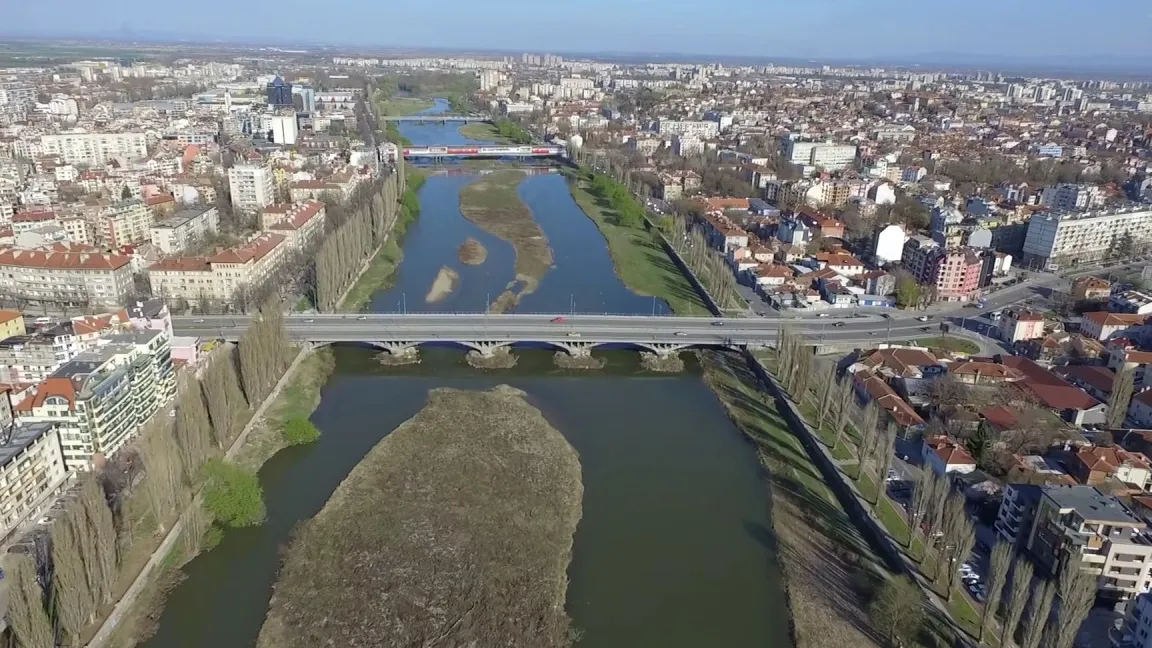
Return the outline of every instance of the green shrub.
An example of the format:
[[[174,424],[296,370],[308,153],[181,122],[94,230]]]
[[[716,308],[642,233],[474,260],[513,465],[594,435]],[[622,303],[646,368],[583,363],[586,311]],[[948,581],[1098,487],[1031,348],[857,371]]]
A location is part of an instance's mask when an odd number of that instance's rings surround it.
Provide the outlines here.
[[[281,433],[284,440],[288,445],[301,445],[311,443],[315,441],[320,437],[321,433],[319,429],[307,419],[303,418],[292,418],[285,422],[281,427]]]
[[[249,471],[235,464],[216,458],[209,461],[204,468],[205,479],[204,498],[205,506],[216,522],[232,527],[256,526],[264,521],[266,514],[263,498],[262,488],[255,472]]]

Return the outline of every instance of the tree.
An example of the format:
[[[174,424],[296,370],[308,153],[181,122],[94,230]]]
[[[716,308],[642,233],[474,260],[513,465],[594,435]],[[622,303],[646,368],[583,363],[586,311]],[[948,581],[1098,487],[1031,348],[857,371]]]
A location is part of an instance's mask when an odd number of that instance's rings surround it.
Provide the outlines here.
[[[28,553],[17,553],[10,556],[6,578],[10,581],[9,587],[8,619],[20,648],[55,648],[56,642],[54,629],[45,608],[44,590],[39,577],[39,569],[35,555]]]
[[[833,448],[839,447],[855,406],[855,396],[851,378],[846,377],[838,384],[836,400],[837,404],[835,412],[834,425],[835,434]]]
[[[1053,630],[1054,641],[1050,642],[1053,648],[1072,648],[1079,629],[1091,610],[1096,597],[1096,577],[1080,569],[1080,561],[1073,559],[1065,562],[1059,575],[1057,587],[1057,592],[1060,602],[1055,611]]]
[[[1014,560],[1012,570],[1011,579],[1006,592],[1004,619],[1001,628],[999,643],[1001,647],[1007,646],[1014,637],[1017,628],[1023,616],[1030,594],[1034,570],[1032,563],[1026,558],[1019,556]]]
[[[1127,258],[1133,256],[1134,246],[1134,240],[1133,235],[1128,231],[1126,231],[1117,238],[1114,247],[1115,256],[1122,258]]]
[[[73,506],[54,522],[50,530],[53,571],[52,585],[55,613],[63,633],[69,643],[78,642],[81,631],[87,625],[96,606],[96,600],[89,584],[89,575],[83,558],[81,545],[85,542],[85,526],[82,512]]]
[[[878,462],[877,467],[877,484],[881,485],[877,488],[877,495],[873,503],[878,502],[887,479],[887,474],[891,467],[895,454],[895,442],[898,436],[898,427],[895,421],[889,418],[877,439],[877,445],[875,453]]]
[[[318,439],[321,435],[320,431],[312,422],[305,418],[292,418],[285,422],[281,428],[282,435],[286,443],[290,445],[300,445],[310,443]]]
[[[825,373],[822,379],[817,386],[818,390],[818,397],[816,405],[817,409],[817,430],[821,429],[825,421],[830,414],[835,402],[835,389],[837,384],[836,365],[831,365]]]
[[[907,577],[891,577],[883,583],[869,606],[869,614],[875,626],[887,639],[891,645],[901,645],[915,637],[923,621],[923,606],[922,595],[918,586]]]
[[[1127,413],[1134,390],[1135,369],[1121,369],[1115,372],[1112,385],[1112,392],[1109,398],[1106,423],[1112,429],[1122,428],[1127,417]]]
[[[1033,590],[1028,610],[1027,621],[1025,625],[1020,648],[1038,648],[1047,626],[1051,611],[1055,588],[1050,580],[1044,580],[1039,587]]]
[[[859,426],[859,432],[861,436],[861,441],[859,447],[859,458],[861,474],[868,469],[867,462],[873,458],[876,447],[876,442],[879,435],[878,427],[880,415],[880,411],[874,401],[869,401],[864,409],[862,419]]]
[[[988,592],[981,618],[978,638],[982,643],[985,633],[991,630],[1005,586],[1012,558],[1013,548],[1011,544],[1001,541],[997,541],[991,552],[987,580]]]
[[[938,553],[936,580],[943,576],[947,587],[947,597],[950,602],[956,586],[958,577],[957,563],[963,562],[970,554],[975,544],[975,529],[965,510],[965,498],[960,493],[951,492],[945,501],[942,530],[943,534],[943,544]]]
[[[919,303],[921,290],[920,286],[913,276],[905,270],[900,269],[893,273],[896,281],[896,296],[897,306],[904,308],[916,307]]]
[[[211,459],[205,467],[205,485],[203,493],[205,506],[217,522],[232,527],[254,526],[260,524],[266,516],[262,490],[257,475],[235,464],[218,459]]]
[[[205,370],[202,385],[212,423],[213,434],[218,445],[224,448],[233,439],[239,414],[247,407],[237,374],[234,359],[234,348],[230,346],[221,349]]]
[[[930,469],[925,469],[920,472],[913,494],[911,505],[906,508],[906,513],[909,530],[909,547],[921,527],[922,522],[926,520],[930,507],[936,499],[935,491],[939,482],[934,472]]]
[[[122,189],[120,198],[123,200],[127,200],[133,198],[133,193],[131,189],[127,184]]]

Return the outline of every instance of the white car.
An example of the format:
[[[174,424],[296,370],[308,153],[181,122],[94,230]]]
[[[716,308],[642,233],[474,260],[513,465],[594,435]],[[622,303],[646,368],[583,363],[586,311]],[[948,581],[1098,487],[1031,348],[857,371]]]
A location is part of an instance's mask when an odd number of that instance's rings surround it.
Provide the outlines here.
[[[926,322],[931,318],[927,315],[923,315],[916,318],[916,319],[921,322]]]
[[[819,313],[816,317],[823,318],[829,317],[829,314],[827,313]]]

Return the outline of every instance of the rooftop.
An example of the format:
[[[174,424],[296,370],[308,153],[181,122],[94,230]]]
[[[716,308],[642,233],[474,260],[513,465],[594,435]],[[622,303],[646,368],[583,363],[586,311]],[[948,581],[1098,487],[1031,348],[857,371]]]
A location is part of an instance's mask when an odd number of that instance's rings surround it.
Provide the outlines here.
[[[14,426],[4,435],[0,435],[0,466],[6,465],[27,448],[53,429],[54,424],[49,422],[38,422],[36,423],[24,423]]]
[[[1142,525],[1117,498],[1104,494],[1092,486],[1076,485],[1078,486],[1052,486],[1044,487],[1044,495],[1062,510],[1073,510],[1084,519],[1088,521],[1137,526]]]

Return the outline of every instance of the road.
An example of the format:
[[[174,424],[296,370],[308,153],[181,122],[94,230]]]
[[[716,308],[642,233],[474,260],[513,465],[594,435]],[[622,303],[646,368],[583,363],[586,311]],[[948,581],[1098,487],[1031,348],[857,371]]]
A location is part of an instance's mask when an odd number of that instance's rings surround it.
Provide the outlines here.
[[[781,327],[788,327],[816,342],[842,344],[857,343],[872,345],[890,339],[906,339],[936,334],[937,322],[867,316],[838,318],[830,317],[805,320],[787,320],[776,318],[724,318],[527,314],[413,314],[318,315],[291,315],[285,317],[286,327],[292,338],[316,342],[513,342],[657,344],[673,344],[681,346],[714,345],[757,345],[773,343]],[[246,327],[248,318],[240,316],[173,317],[173,327],[177,335],[237,339]]]

